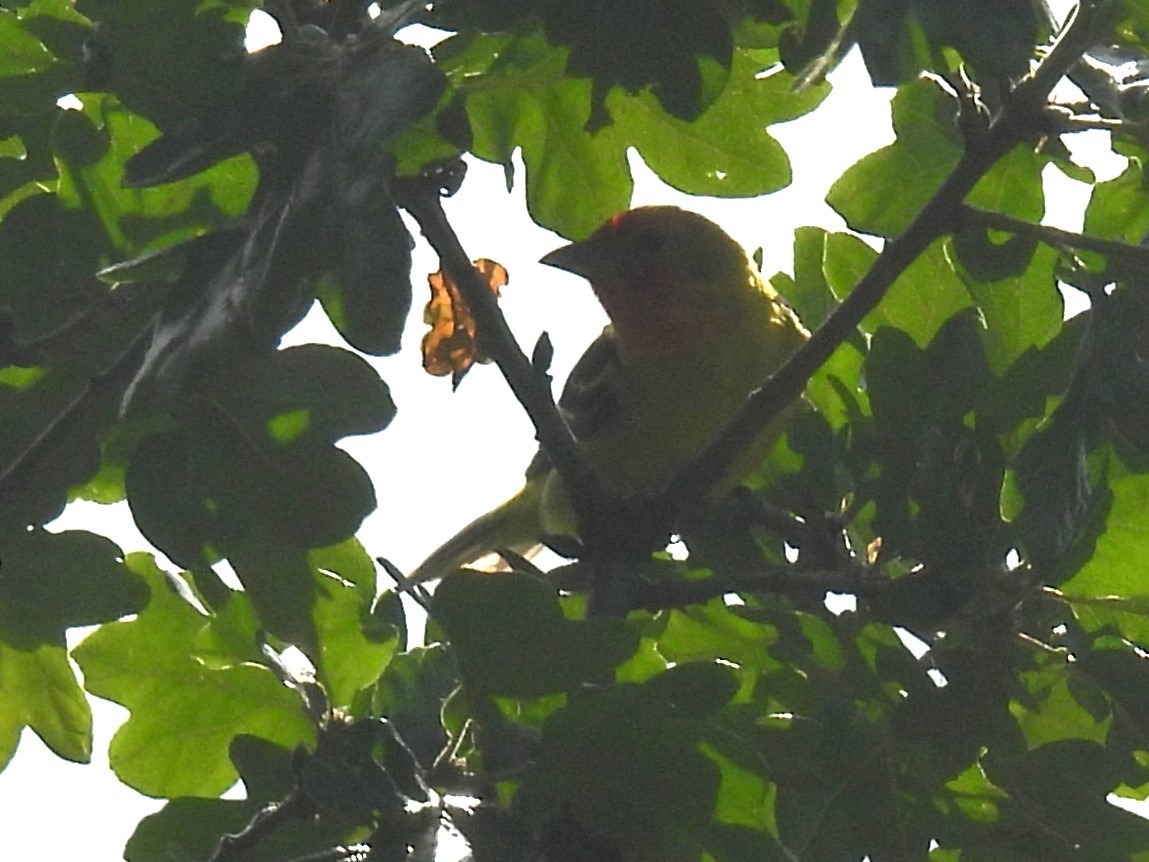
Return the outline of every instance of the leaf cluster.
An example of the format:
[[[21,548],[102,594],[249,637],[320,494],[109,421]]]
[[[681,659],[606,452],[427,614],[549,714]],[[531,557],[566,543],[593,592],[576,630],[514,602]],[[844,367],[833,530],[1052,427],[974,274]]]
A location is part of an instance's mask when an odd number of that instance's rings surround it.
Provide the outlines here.
[[[169,803],[140,824],[124,852],[128,860],[431,859],[463,840],[476,860],[1149,860],[1149,825],[1110,803],[1111,794],[1142,799],[1149,785],[1149,604],[1142,567],[1149,496],[1145,174],[1149,145],[1140,99],[1149,49],[1145,3],[1084,2],[1052,46],[1043,3],[923,0],[651,0],[630,4],[505,0],[367,5],[349,0],[268,2],[284,41],[253,55],[241,48],[250,2],[0,1],[0,764],[9,761],[26,726],[68,760],[91,757],[91,694],[130,709],[109,750],[117,778]],[[847,229],[799,228],[792,270],[771,280],[815,334],[693,468],[695,475],[736,454],[739,423],[754,430],[801,395],[804,405],[745,493],[713,507],[663,505],[686,551],[609,559],[614,595],[602,605],[603,561],[590,555],[546,575],[519,558],[498,578],[463,571],[426,597],[427,637],[418,643],[409,597],[385,588],[357,529],[376,503],[371,479],[337,442],[385,430],[395,411],[386,385],[363,356],[395,351],[410,302],[410,236],[397,206],[414,214],[479,322],[483,352],[507,369],[517,348],[483,326],[496,309],[486,287],[473,299],[445,251],[460,244],[415,193],[462,153],[506,166],[521,152],[530,214],[541,224],[578,237],[629,203],[631,147],[670,185],[694,194],[756,197],[789,183],[789,158],[767,128],[815,109],[828,91],[824,75],[856,44],[875,83],[892,86],[895,141],[846,170],[827,196]],[[45,529],[73,499],[126,502],[165,563],[89,532]],[[1092,186],[1082,234],[1046,229],[1043,175],[1052,169]],[[1106,127],[1127,168],[1103,183],[1070,157],[1066,135]],[[277,347],[280,337],[318,302],[348,346]],[[534,418],[552,413],[540,350],[515,382]],[[449,32],[429,54],[394,38],[416,19]],[[1088,310],[1065,320],[1058,285],[1089,297]],[[1051,105],[1052,85],[1070,77],[1086,101]],[[82,625],[97,628],[71,652],[64,635]]]

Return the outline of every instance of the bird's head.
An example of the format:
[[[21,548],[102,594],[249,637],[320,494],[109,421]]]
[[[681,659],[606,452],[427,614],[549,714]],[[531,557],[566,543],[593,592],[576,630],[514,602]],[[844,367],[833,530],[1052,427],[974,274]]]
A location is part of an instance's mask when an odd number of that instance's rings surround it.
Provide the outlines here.
[[[747,298],[762,291],[761,281],[743,249],[716,224],[696,213],[671,206],[646,206],[627,211],[610,218],[587,239],[568,244],[542,257],[541,262],[587,278],[611,320],[622,350],[670,353],[716,337],[747,311]]]

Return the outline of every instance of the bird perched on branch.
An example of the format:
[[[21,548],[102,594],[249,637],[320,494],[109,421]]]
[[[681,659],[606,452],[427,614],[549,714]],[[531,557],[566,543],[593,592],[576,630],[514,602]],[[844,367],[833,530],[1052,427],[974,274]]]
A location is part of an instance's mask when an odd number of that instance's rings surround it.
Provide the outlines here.
[[[598,470],[607,488],[621,495],[656,488],[702,448],[728,422],[746,398],[809,336],[793,313],[761,277],[743,249],[717,225],[698,214],[671,206],[646,206],[615,215],[587,239],[566,245],[544,256],[540,262],[586,277],[611,321],[573,369],[558,402],[585,458]],[[574,535],[574,516],[561,481],[543,451],[528,466],[524,488],[508,501],[475,520],[428,557],[409,577],[413,583],[444,577],[496,548],[524,552],[545,536]],[[712,488],[712,494],[732,489],[759,464],[785,426],[786,413],[773,420]]]

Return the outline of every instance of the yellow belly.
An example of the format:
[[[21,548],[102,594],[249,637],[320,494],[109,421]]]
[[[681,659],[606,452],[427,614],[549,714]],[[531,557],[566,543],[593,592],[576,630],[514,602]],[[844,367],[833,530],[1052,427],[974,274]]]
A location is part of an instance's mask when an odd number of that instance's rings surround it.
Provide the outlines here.
[[[750,393],[807,337],[788,314],[753,332],[726,333],[720,339],[688,355],[622,363],[619,376],[618,410],[598,433],[579,445],[611,490],[621,494],[656,489],[705,446],[728,423]],[[771,422],[711,489],[712,496],[729,491],[759,465],[793,414],[788,410]],[[573,534],[574,519],[560,479],[552,473],[547,482],[541,512],[544,529],[549,533]]]

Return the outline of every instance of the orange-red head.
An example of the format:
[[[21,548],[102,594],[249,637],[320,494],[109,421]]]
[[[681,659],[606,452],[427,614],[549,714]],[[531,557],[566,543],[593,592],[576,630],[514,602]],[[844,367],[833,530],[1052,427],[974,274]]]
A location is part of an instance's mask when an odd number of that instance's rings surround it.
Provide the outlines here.
[[[587,278],[611,320],[622,351],[642,353],[670,353],[688,349],[718,337],[748,311],[747,297],[755,297],[751,305],[761,304],[762,284],[744,250],[718,226],[699,214],[671,206],[649,206],[633,209],[610,218],[587,239],[566,245],[542,257],[542,262]]]

